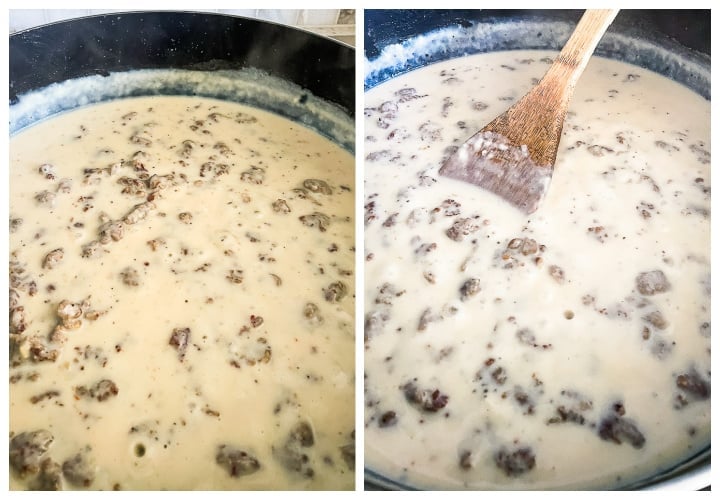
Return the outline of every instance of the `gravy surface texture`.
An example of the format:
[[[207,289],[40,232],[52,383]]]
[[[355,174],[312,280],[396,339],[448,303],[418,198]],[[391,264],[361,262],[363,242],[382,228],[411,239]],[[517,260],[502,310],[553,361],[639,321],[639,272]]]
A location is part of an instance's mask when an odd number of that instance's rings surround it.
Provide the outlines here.
[[[493,195],[465,182],[437,176],[443,161],[460,144],[523,95],[543,75],[556,54],[542,51],[517,51],[469,56],[429,66],[389,80],[367,92],[365,98],[365,452],[366,468],[414,488],[542,489],[622,487],[672,466],[710,445],[710,103],[665,77],[619,62],[594,57],[578,84],[564,128],[555,171],[546,197],[535,214],[528,216]]]
[[[10,489],[164,489],[185,490],[254,489],[353,489],[354,478],[354,175],[352,155],[318,134],[281,117],[239,104],[200,97],[134,97],[90,106],[39,123],[11,138],[10,147],[10,339]]]

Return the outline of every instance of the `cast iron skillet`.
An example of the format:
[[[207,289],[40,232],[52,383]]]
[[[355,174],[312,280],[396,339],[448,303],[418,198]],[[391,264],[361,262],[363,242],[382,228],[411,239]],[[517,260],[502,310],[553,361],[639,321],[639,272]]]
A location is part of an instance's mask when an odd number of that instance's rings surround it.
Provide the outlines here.
[[[112,74],[134,70],[150,70],[231,71],[252,68],[279,80],[290,82],[304,91],[297,95],[297,105],[302,107],[309,94],[336,108],[352,121],[355,108],[355,50],[348,45],[298,29],[269,22],[218,14],[163,11],[108,14],[75,19],[42,26],[13,34],[9,42],[9,94],[11,108],[25,94],[62,82],[95,75],[106,77]],[[275,111],[284,114],[285,106],[277,105]],[[341,144],[352,150],[355,144]]]
[[[72,78],[96,74],[105,75],[110,72],[152,68],[174,68],[200,70],[233,69],[252,67],[263,70],[274,76],[294,82],[319,97],[337,104],[352,116],[355,108],[354,78],[355,56],[352,47],[297,29],[262,21],[216,14],[173,12],[140,12],[94,16],[52,24],[18,33],[10,37],[10,102],[14,104],[19,94]]]
[[[80,18],[46,25],[13,34],[9,40],[9,108],[18,107],[26,96],[57,85],[89,77],[110,80],[112,75],[139,70],[180,70],[210,72],[229,72],[245,70],[257,70],[275,79],[289,82],[298,87],[296,108],[316,98],[330,104],[331,113],[343,114],[337,122],[349,128],[340,130],[343,138],[352,126],[355,112],[355,50],[348,45],[288,26],[234,16],[213,14],[163,11],[110,14]],[[354,131],[351,138],[339,145],[352,150],[354,146]],[[145,89],[130,88],[128,95],[144,95]],[[283,115],[283,109],[272,109]]]
[[[477,21],[506,20],[552,19],[577,22],[582,14],[581,10],[562,11],[534,10],[495,10],[491,11],[471,10],[416,10],[412,11],[392,10],[365,10],[365,56],[370,59],[377,57],[384,46],[445,26],[455,25],[468,26]],[[691,10],[621,10],[613,23],[611,31],[620,31],[630,29],[647,32],[657,32],[675,40],[689,48],[710,55],[710,20],[709,11]]]
[[[582,14],[583,10],[369,10],[364,11],[365,37],[365,61],[364,88],[369,89],[391,78],[432,63],[468,54],[515,49],[544,49],[559,50]],[[596,50],[596,54],[634,64],[667,76],[687,86],[710,101],[710,10],[621,10]],[[710,444],[707,448],[684,462],[627,487],[656,489],[664,487],[710,489]],[[384,489],[413,489],[409,486],[365,468],[365,488],[369,490]],[[438,33],[444,34],[434,37],[432,43],[415,43],[419,38]],[[627,39],[647,41],[628,49]],[[388,58],[383,50],[390,46],[394,47]],[[477,30],[484,25],[487,29]]]
[[[710,65],[710,10],[621,10],[595,51],[597,55],[620,60],[646,68],[672,78],[686,85],[704,97],[710,99],[709,69]],[[387,10],[365,10],[365,58],[372,61],[377,58],[385,47],[396,44],[402,44],[420,35],[446,28],[472,29],[479,24],[494,24],[509,23],[530,27],[530,31],[523,32],[522,40],[504,34],[474,41],[476,45],[463,48],[468,53],[521,49],[560,49],[565,40],[551,30],[535,30],[537,23],[554,23],[574,26],[582,14],[582,10],[419,10],[408,11]],[[460,56],[451,49],[434,48],[424,53],[418,53],[401,68],[389,68],[364,77],[366,90],[393,76],[440,60]],[[618,34],[645,41],[698,66],[704,66],[707,71],[707,78],[685,67],[679,67],[676,61],[657,56],[657,51],[641,47],[629,52],[618,38]]]

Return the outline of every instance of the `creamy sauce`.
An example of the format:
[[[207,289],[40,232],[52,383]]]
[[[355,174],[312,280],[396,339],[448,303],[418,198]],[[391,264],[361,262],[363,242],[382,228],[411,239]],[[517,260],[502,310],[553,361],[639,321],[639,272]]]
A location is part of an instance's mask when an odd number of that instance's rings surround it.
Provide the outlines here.
[[[395,481],[416,488],[493,488],[508,489],[621,487],[665,469],[709,445],[710,427],[710,201],[709,102],[666,78],[624,63],[593,58],[579,83],[567,118],[553,178],[538,211],[530,217],[479,187],[437,175],[444,160],[471,135],[521,97],[546,71],[555,54],[536,51],[482,54],[438,63],[390,80],[368,91],[365,97],[365,467]]]
[[[44,121],[16,135],[10,141],[11,362],[10,373],[11,489],[352,489],[354,484],[354,180],[352,155],[323,137],[279,116],[238,104],[196,97],[143,97],[117,100],[81,109]]]

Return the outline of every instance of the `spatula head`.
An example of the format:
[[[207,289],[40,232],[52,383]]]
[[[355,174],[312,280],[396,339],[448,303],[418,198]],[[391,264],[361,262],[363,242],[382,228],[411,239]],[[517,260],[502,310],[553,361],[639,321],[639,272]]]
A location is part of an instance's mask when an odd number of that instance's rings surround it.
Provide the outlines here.
[[[527,147],[514,145],[503,136],[491,131],[481,131],[465,142],[444,164],[438,172],[442,175],[476,185],[501,197],[527,214],[536,211],[548,188],[553,170],[552,165],[539,165],[532,159]]]

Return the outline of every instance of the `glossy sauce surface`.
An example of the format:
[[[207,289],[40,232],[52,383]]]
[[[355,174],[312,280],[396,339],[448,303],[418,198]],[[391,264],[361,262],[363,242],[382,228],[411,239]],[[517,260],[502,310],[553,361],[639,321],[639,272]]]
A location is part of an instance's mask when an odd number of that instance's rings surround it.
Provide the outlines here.
[[[437,175],[443,160],[476,131],[519,99],[545,72],[555,54],[535,51],[484,54],[446,61],[392,79],[368,91],[365,97],[365,466],[395,481],[420,488],[494,488],[507,489],[620,487],[664,469],[710,444],[710,201],[709,102],[669,80],[631,65],[594,57],[581,79],[570,107],[550,188],[538,211],[531,217],[475,186]]]
[[[81,109],[42,122],[14,136],[10,142],[11,362],[10,375],[11,489],[352,489],[354,484],[354,180],[352,155],[320,135],[275,115],[234,103],[191,97],[145,97],[113,101]]]

